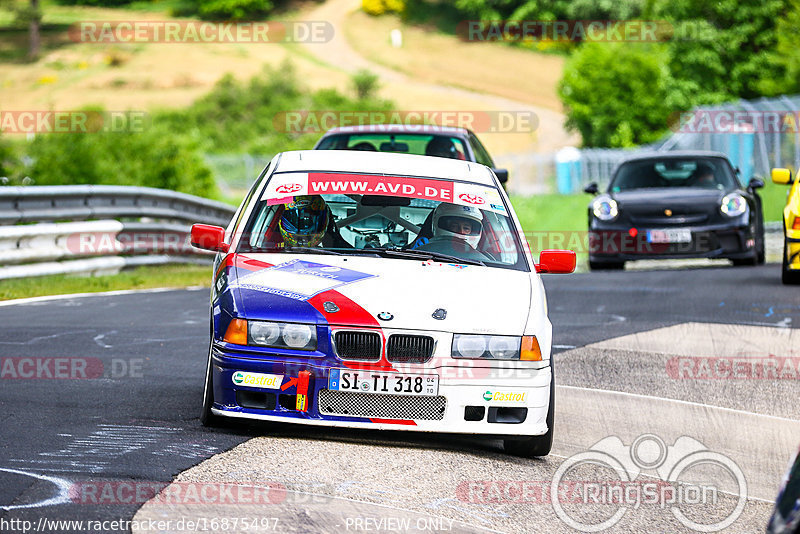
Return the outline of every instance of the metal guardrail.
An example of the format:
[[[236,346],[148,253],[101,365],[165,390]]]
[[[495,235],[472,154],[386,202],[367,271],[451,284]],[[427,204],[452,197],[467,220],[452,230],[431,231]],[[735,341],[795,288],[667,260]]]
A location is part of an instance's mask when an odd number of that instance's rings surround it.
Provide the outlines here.
[[[172,191],[146,187],[119,186],[79,185],[75,186],[17,186],[0,188],[0,224],[9,224],[63,220],[72,221],[94,219],[149,218],[191,222],[201,221],[211,224],[226,225],[235,210],[230,206],[223,203]]]
[[[87,273],[96,274],[114,272],[129,266],[174,263],[208,263],[210,254],[191,247],[189,241],[190,223],[198,222],[226,226],[235,211],[234,207],[218,202],[172,191],[144,187],[87,185],[81,186],[0,187],[0,279],[71,273]]]

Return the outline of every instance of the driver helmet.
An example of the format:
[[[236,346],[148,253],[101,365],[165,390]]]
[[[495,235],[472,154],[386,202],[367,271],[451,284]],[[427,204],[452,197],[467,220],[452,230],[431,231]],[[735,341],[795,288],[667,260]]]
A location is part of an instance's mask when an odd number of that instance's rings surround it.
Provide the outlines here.
[[[434,211],[432,222],[433,236],[439,238],[456,238],[467,242],[472,248],[476,248],[481,238],[483,216],[481,211],[475,207],[445,203],[441,203]]]
[[[427,143],[426,147],[425,154],[431,156],[455,159],[459,159],[457,150],[452,140],[446,137],[439,136],[435,136]]]
[[[322,240],[329,224],[329,211],[325,202],[321,196],[296,196],[291,203],[286,204],[278,226],[285,243],[291,246],[316,247]]]

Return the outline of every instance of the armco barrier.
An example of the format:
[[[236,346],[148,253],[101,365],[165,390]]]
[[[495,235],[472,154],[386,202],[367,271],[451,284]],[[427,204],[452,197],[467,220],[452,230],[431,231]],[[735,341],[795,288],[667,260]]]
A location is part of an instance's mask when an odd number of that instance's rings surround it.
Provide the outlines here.
[[[70,273],[109,273],[128,266],[173,263],[208,263],[209,254],[191,247],[188,242],[190,224],[196,222],[226,226],[235,211],[233,207],[219,202],[172,191],[144,187],[79,185],[65,186],[0,187],[0,279]]]

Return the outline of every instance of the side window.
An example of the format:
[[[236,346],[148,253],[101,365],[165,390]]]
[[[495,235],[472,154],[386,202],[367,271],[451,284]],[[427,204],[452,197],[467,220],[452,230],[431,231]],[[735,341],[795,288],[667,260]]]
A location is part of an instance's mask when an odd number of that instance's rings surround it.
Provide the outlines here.
[[[241,222],[241,220],[249,205],[255,192],[260,189],[260,185],[265,176],[269,174],[270,163],[262,173],[252,186],[245,198],[240,205],[238,210],[233,219],[226,232],[226,240],[230,240],[230,238],[235,232]]]
[[[478,139],[474,135],[470,134],[468,138],[471,146],[476,158],[476,161],[481,164],[489,167],[494,169],[494,163],[486,150]]]

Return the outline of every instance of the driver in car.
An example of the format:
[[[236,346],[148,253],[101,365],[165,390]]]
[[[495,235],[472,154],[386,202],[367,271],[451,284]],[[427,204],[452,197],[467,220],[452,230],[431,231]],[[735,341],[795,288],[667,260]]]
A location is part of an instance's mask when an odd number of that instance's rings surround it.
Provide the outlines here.
[[[486,260],[491,259],[476,249],[481,239],[483,222],[483,213],[475,207],[451,204],[442,202],[434,211],[432,219],[432,227],[433,237],[426,243],[415,248],[419,250],[425,250],[452,255],[465,259]]]
[[[284,246],[291,247],[353,248],[343,239],[337,229],[332,212],[321,196],[315,195],[295,196],[291,203],[285,204],[278,226],[284,241]]]

